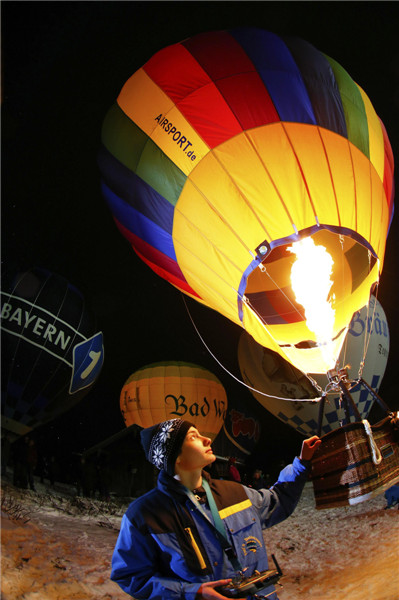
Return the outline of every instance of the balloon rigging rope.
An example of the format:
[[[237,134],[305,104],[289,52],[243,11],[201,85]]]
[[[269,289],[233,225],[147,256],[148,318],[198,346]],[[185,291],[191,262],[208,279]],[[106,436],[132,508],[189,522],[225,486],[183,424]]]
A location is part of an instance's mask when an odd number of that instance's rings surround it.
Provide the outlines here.
[[[279,291],[285,299],[299,316],[302,316],[299,310],[295,305],[293,302],[284,291],[278,284],[267,270],[267,268],[263,265],[264,269],[266,270],[262,272],[268,277],[271,282]],[[259,318],[263,320],[259,314]]]
[[[346,365],[346,360],[348,344],[348,332],[345,337],[342,354],[343,362],[342,366]],[[340,233],[339,238],[341,249],[341,264],[343,264],[345,260],[344,245],[344,236]],[[345,282],[344,268],[341,268],[341,283],[343,287]],[[337,358],[337,362],[338,364],[339,357]]]
[[[271,395],[261,391],[247,384],[238,378],[225,367],[218,359],[210,349],[201,335],[193,319],[189,309],[185,298],[182,293],[182,299],[185,305],[188,314],[192,324],[197,334],[204,346],[208,352],[224,371],[232,377],[236,381],[248,389],[255,392],[267,397],[285,401],[290,402],[311,402],[316,403],[320,401],[322,397],[310,398],[289,398]]]

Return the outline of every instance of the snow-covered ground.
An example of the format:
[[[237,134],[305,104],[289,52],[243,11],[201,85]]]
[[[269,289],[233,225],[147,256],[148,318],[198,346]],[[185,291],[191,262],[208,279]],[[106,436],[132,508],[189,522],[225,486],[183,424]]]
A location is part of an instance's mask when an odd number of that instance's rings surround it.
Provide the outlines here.
[[[109,578],[111,556],[116,539],[123,508],[118,511],[101,502],[75,498],[65,486],[57,483],[54,490],[37,485],[37,493],[17,490],[3,481],[3,500],[12,498],[23,508],[21,520],[12,520],[2,511],[2,580],[1,584],[2,600],[124,600],[128,598]],[[276,555],[284,574],[279,594],[280,600],[399,600],[399,513],[397,507],[385,510],[386,502],[383,495],[353,507],[318,511],[314,507],[312,484],[307,484],[297,509],[289,519],[267,531],[265,537],[269,551]]]

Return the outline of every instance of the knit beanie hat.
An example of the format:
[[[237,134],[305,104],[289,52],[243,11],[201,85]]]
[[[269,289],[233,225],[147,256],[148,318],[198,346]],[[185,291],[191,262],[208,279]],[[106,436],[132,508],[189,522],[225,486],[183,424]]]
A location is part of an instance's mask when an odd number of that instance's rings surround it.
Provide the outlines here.
[[[187,432],[190,427],[195,427],[194,423],[178,418],[174,418],[142,430],[140,434],[141,438],[141,443],[148,461],[153,464],[159,469],[164,469],[169,475],[174,476],[174,471],[175,463],[180,451]]]

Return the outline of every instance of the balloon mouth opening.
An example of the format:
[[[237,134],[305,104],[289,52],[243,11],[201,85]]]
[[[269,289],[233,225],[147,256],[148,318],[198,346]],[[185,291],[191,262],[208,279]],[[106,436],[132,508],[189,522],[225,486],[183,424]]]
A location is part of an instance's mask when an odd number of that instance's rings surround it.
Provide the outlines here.
[[[371,291],[379,276],[379,261],[364,241],[350,232],[344,234],[321,227],[310,235],[297,236],[294,240],[287,238],[268,252],[258,267],[253,270],[247,280],[245,295],[247,302],[263,326],[265,331],[278,345],[282,355],[303,371],[309,373],[325,373],[335,366],[349,324],[354,313],[368,303]],[[328,315],[325,311],[318,323],[310,317],[308,308],[295,287],[292,275],[297,259],[297,247],[304,243],[311,248],[306,257],[307,262],[299,277],[303,290],[312,291],[309,295],[317,309],[324,301],[330,310]],[[318,272],[316,256],[322,250],[328,256],[327,267],[321,266]],[[329,332],[320,335],[320,328],[327,319],[331,320]],[[328,275],[329,280],[319,301],[318,294],[323,283]],[[253,336],[261,344],[265,346],[269,345],[261,336]]]

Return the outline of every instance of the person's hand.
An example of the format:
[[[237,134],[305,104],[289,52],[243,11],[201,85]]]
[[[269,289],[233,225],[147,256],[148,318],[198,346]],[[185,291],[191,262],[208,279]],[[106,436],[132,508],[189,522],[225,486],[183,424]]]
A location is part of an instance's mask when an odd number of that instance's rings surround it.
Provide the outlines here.
[[[399,411],[398,411],[394,413],[391,413],[390,420],[391,424],[394,428],[399,429]]]
[[[203,583],[198,590],[196,596],[196,600],[221,600],[225,598],[225,596],[223,596],[214,588],[220,587],[229,583],[233,580],[230,579],[221,580]],[[237,600],[246,600],[246,596],[245,598],[237,598]]]
[[[303,441],[301,450],[300,459],[307,460],[311,460],[316,450],[321,444],[321,439],[317,436],[313,436]]]

